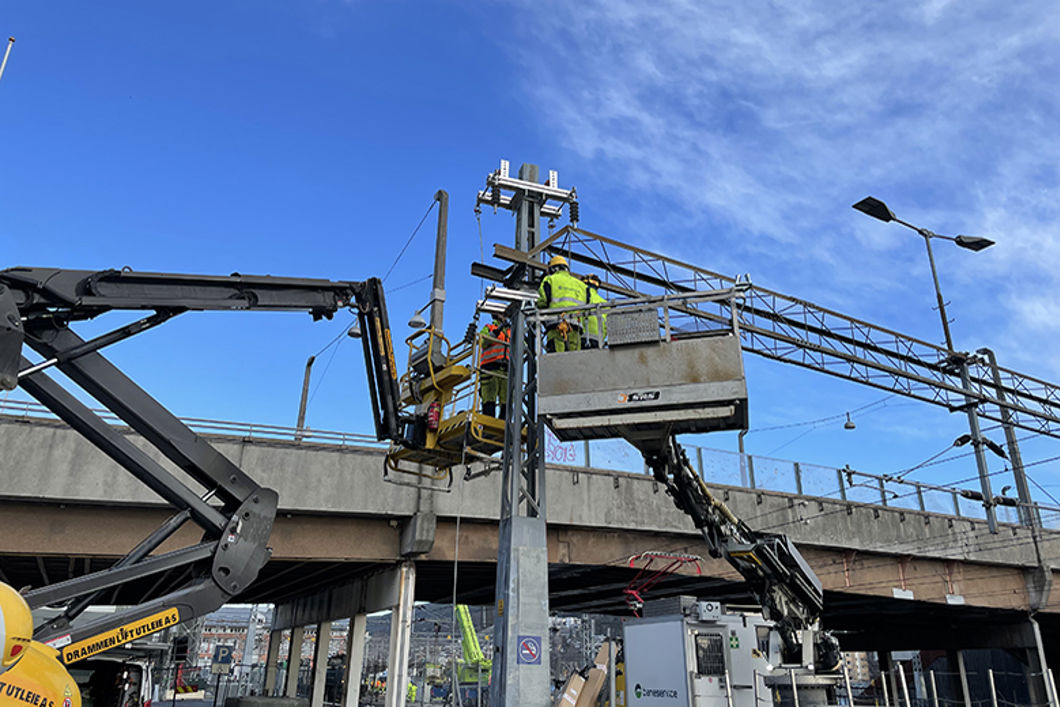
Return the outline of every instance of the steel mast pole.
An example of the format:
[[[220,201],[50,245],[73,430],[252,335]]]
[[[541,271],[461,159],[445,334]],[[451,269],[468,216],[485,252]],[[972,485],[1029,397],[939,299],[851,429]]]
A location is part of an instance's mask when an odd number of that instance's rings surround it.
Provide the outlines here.
[[[512,312],[508,376],[508,401],[502,467],[502,490],[496,582],[496,617],[490,705],[494,707],[545,707],[550,704],[549,671],[548,563],[546,537],[544,462],[539,446],[544,432],[537,416],[537,359],[539,339],[532,305],[522,302]],[[526,252],[537,246],[543,200],[536,190],[516,187],[509,206],[516,214],[515,248]],[[525,164],[519,170],[518,181],[537,183],[538,166]],[[533,273],[525,268],[509,286],[532,290]],[[521,438],[526,427],[525,451]],[[507,178],[505,162],[500,174]]]
[[[6,47],[2,61],[0,61],[0,78],[2,78],[12,47],[16,39],[13,36],[8,38],[8,43]]]
[[[430,326],[437,334],[443,331],[443,313],[445,298],[445,277],[449,194],[444,190],[438,190],[435,195],[435,199],[438,203],[439,207],[437,226],[436,246],[432,286],[432,293],[430,319]]]
[[[918,228],[914,227],[899,220],[895,220],[916,230],[924,239],[930,266],[945,338],[946,345],[948,351],[953,352],[954,348],[944,301],[941,291],[931,244],[931,238],[935,235],[926,229]]]
[[[998,533],[996,513],[988,468],[978,416],[977,404],[973,395],[968,366],[968,355],[955,352],[944,301],[941,291],[930,239],[940,236],[925,228],[921,228],[897,218],[892,218],[898,223],[914,230],[924,239],[927,252],[948,354],[947,365],[957,365],[964,390],[966,403],[964,407],[967,415],[981,489],[988,528],[990,533]],[[944,236],[948,240],[955,240]]]
[[[297,418],[295,440],[298,441],[304,437],[304,426],[306,414],[311,374],[312,367],[315,361],[315,355],[308,356],[305,368],[301,393],[299,409]]]
[[[1042,526],[1039,510],[1034,504],[1029,488],[1015,429],[1012,423],[1012,411],[1006,404],[999,407],[1006,440],[1006,445],[1020,503],[1018,511],[1021,524],[1032,528],[1032,534]],[[977,350],[978,354],[985,356],[990,367],[998,400],[1003,403],[1007,402],[1004,390],[1004,386],[993,350],[985,347]]]

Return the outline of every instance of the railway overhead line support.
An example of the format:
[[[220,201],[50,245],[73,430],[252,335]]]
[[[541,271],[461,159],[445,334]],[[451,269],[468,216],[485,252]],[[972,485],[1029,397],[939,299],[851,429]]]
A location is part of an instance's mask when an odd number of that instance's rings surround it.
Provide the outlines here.
[[[600,274],[601,290],[623,297],[667,296],[740,287],[741,295],[736,304],[742,350],[946,408],[950,412],[970,413],[1005,425],[1021,496],[1021,520],[1034,528],[1038,523],[1026,485],[1011,431],[1016,428],[1060,439],[1060,385],[997,365],[988,348],[972,352],[955,351],[815,304],[802,299],[754,285],[745,277],[729,277],[571,225],[557,231],[526,254],[497,244],[493,255],[513,265],[506,270],[480,268],[479,274],[500,279],[516,268],[543,268],[542,255],[562,255],[585,270]],[[685,318],[672,324],[677,331],[697,332],[732,318],[728,301],[705,301],[671,307]],[[984,503],[992,521],[993,502],[988,479],[980,468]],[[973,433],[977,454],[982,455],[988,441]]]

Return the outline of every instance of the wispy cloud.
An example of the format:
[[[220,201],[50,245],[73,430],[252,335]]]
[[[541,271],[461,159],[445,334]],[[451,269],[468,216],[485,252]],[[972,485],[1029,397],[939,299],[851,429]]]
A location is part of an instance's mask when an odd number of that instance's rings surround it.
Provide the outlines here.
[[[588,179],[614,182],[625,194],[622,217],[636,223],[668,223],[665,250],[715,269],[752,272],[758,280],[863,316],[894,311],[892,299],[908,297],[910,279],[917,279],[915,305],[927,311],[931,297],[920,239],[852,212],[848,206],[870,192],[884,199],[907,219],[945,233],[969,232],[994,238],[1000,245],[979,255],[946,252],[940,256],[948,296],[965,305],[961,320],[990,330],[1010,356],[1044,375],[1060,375],[1060,364],[1029,357],[1046,335],[1054,348],[1060,344],[1059,276],[1060,140],[1056,135],[1060,105],[1054,85],[1060,62],[1060,6],[1043,2],[904,2],[877,4],[829,2],[738,3],[673,0],[653,3],[613,0],[575,3],[518,1],[532,34],[516,48],[539,120],[594,171]],[[905,321],[880,322],[903,331]]]

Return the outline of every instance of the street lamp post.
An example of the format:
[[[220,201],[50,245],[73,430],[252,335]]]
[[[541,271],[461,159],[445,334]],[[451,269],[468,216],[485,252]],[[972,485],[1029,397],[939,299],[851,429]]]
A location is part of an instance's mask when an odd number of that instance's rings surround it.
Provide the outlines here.
[[[984,448],[984,443],[979,424],[976,401],[973,396],[968,364],[969,354],[956,352],[953,345],[945,304],[940,287],[931,244],[931,240],[937,238],[953,242],[960,247],[976,252],[994,245],[994,241],[985,238],[963,235],[953,237],[940,235],[897,218],[885,203],[869,195],[853,205],[855,209],[884,222],[894,221],[915,231],[924,238],[927,251],[948,354],[944,369],[959,373],[966,403],[965,408],[968,419],[981,486],[988,527],[991,533],[997,533],[996,514]]]
[[[977,252],[993,245],[994,241],[985,238],[963,235],[954,237],[937,234],[925,228],[918,227],[897,218],[883,202],[870,196],[853,205],[855,209],[884,222],[894,221],[915,231],[924,238],[933,280],[939,310],[941,315],[947,350],[952,353],[954,349],[943,297],[941,293],[931,242],[935,238],[951,241],[960,247]]]

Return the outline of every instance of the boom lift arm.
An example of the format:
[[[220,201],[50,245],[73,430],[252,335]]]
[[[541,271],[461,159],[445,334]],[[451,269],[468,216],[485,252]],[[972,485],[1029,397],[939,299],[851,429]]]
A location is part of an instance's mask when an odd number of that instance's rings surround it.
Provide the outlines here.
[[[804,632],[813,628],[823,609],[823,589],[820,581],[791,541],[785,535],[756,532],[734,515],[726,505],[712,494],[690,464],[686,454],[674,435],[669,435],[661,444],[648,446],[642,441],[636,442],[657,481],[663,484],[679,510],[688,515],[703,535],[712,557],[724,559],[739,572],[762,607],[765,618],[774,621],[782,642],[782,653],[786,662],[803,662],[802,650]],[[840,649],[835,637],[825,631],[815,631],[813,641],[813,663],[822,671],[833,670],[840,660]]]
[[[340,307],[356,308],[362,336],[377,438],[403,443],[402,431],[406,424],[397,413],[398,385],[384,295],[379,279],[353,282],[238,275],[210,276],[109,270],[100,272],[41,268],[13,268],[0,271],[0,389],[20,386],[175,508],[178,512],[109,569],[32,590],[25,595],[30,606],[65,605],[64,614],[36,628],[34,637],[61,649],[64,662],[69,663],[180,622],[211,612],[247,588],[271,556],[267,544],[277,506],[277,492],[261,486],[184,424],[98,352],[102,348],[160,324],[185,311],[224,310],[308,311],[314,319],[331,318]],[[46,374],[54,366],[148,441],[205,491],[196,491],[157,462]],[[70,623],[106,590],[153,575],[159,577],[141,603],[75,628]],[[149,316],[87,341],[75,333],[69,325],[115,310],[154,310]],[[150,554],[190,519],[203,529],[199,544],[155,555]],[[45,360],[34,364],[21,355],[24,342]]]
[[[724,559],[740,573],[768,619],[776,622],[785,663],[812,664],[822,671],[836,666],[840,655],[835,637],[814,628],[823,607],[822,584],[793,544],[784,535],[755,532],[709,491],[676,439],[678,434],[747,429],[747,393],[742,361],[738,301],[747,287],[743,285],[720,290],[614,300],[607,304],[609,347],[540,357],[538,405],[555,435],[563,441],[622,437],[638,449],[679,510],[688,515],[706,540],[711,556]],[[712,329],[700,330],[689,326],[687,313],[720,301],[728,308],[728,321]],[[562,311],[591,311],[591,304]],[[537,314],[544,319],[554,314],[546,309]]]

